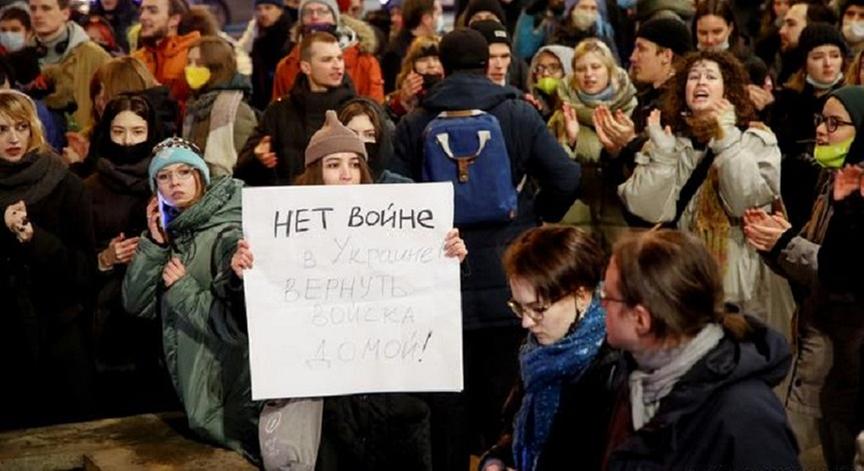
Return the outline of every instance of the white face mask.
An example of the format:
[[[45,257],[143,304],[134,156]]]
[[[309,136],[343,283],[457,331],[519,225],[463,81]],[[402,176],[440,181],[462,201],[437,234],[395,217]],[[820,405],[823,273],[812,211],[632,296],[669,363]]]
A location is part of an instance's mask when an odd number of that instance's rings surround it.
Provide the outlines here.
[[[591,28],[597,21],[597,12],[589,12],[574,7],[571,13],[571,21],[576,28],[583,31]]]
[[[711,47],[705,47],[700,44],[697,44],[697,49],[702,50],[708,50],[716,52],[722,52],[728,50],[730,45],[728,36],[724,42]]]
[[[0,44],[5,48],[7,52],[15,52],[21,50],[25,45],[26,38],[23,32],[0,32]]]
[[[850,43],[856,44],[864,41],[864,22],[859,21],[855,21],[842,27],[842,33],[845,39]]]

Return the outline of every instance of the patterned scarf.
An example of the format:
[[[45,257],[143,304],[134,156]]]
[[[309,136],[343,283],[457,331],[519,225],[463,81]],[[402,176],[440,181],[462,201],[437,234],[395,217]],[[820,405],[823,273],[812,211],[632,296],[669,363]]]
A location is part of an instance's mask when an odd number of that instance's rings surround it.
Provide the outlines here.
[[[520,471],[531,471],[535,469],[541,452],[548,438],[554,418],[559,406],[561,390],[564,384],[578,380],[590,365],[597,354],[605,338],[605,310],[600,306],[598,293],[595,294],[583,318],[573,330],[556,343],[546,346],[539,345],[531,334],[520,352],[521,374],[525,392],[520,410],[516,416],[513,447],[514,458]]]
[[[717,168],[712,166],[697,195],[690,230],[702,240],[719,265],[724,275],[727,269],[727,245],[729,237],[730,220],[721,203],[719,193],[719,181]]]

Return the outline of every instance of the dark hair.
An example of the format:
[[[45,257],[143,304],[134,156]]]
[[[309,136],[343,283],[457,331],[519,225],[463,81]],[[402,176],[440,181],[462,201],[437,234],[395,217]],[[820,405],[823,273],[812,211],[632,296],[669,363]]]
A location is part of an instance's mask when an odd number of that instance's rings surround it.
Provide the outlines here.
[[[167,0],[168,8],[168,12],[169,16],[179,15],[181,16],[185,16],[190,12],[190,7],[186,0]]]
[[[13,7],[8,7],[0,16],[0,21],[5,21],[16,20],[20,22],[25,28],[28,31],[32,30],[31,20],[30,16],[28,12],[21,8]]]
[[[94,128],[93,142],[100,146],[105,139],[110,139],[110,130],[113,119],[119,114],[124,111],[130,111],[137,115],[146,121],[148,125],[148,131],[147,142],[151,142],[154,146],[161,140],[161,136],[155,111],[148,100],[139,95],[129,94],[122,94],[112,99],[106,106],[101,118]]]
[[[235,55],[233,47],[226,41],[216,36],[203,36],[193,43],[190,48],[199,48],[201,61],[202,65],[208,68],[211,73],[211,77],[205,86],[208,87],[229,82],[237,74],[237,68]]]
[[[556,225],[548,225],[541,227],[530,229],[516,238],[506,250],[503,256],[503,266],[506,276],[511,279],[516,278],[522,279],[533,287],[540,302],[554,302],[583,288],[593,292],[602,279],[607,257],[600,245],[589,232],[572,226]]]
[[[193,31],[197,31],[203,36],[214,36],[221,32],[216,18],[207,6],[203,5],[194,5],[189,7],[187,13],[183,14],[178,29],[178,34],[183,35],[187,34]]]
[[[338,39],[333,35],[327,32],[312,32],[312,33],[304,35],[300,43],[300,57],[302,61],[307,61],[311,60],[311,48],[314,43],[319,42],[331,44],[338,44]]]
[[[305,167],[304,172],[295,178],[294,185],[324,185],[323,176],[323,162],[324,158],[321,158]],[[374,182],[372,178],[368,164],[364,158],[360,155],[359,159],[360,163],[360,184],[368,184]]]
[[[67,9],[69,8],[70,0],[57,0],[57,2],[59,9]]]
[[[750,328],[743,316],[725,313],[723,283],[719,265],[701,241],[693,235],[682,231],[665,229],[626,235],[616,243],[613,250],[613,260],[619,271],[619,288],[622,301],[629,306],[640,305],[650,312],[652,320],[652,332],[660,339],[695,335],[708,323],[719,322],[738,339],[743,338]]]
[[[353,118],[359,115],[364,115],[368,116],[375,130],[376,143],[381,141],[382,124],[377,111],[372,107],[371,103],[364,100],[352,100],[345,105],[338,113],[338,118],[341,123],[346,126]],[[373,156],[367,156],[371,158]]]
[[[727,0],[703,0],[698,5],[696,9],[692,24],[692,36],[694,41],[694,45],[698,45],[697,24],[700,18],[706,16],[716,16],[722,18],[732,29],[729,39],[730,50],[738,45],[740,36],[740,32],[735,20],[734,12]]]
[[[806,16],[808,25],[814,23],[828,23],[833,25],[837,23],[837,16],[834,10],[823,3],[811,0],[809,1],[796,1],[791,4],[806,3],[808,6]]]
[[[423,15],[428,14],[432,14],[434,11],[434,0],[405,0],[402,6],[403,29],[406,31],[410,31],[419,26],[422,20]]]
[[[686,85],[689,71],[697,62],[710,61],[717,63],[723,79],[724,91],[724,97],[734,106],[737,119],[737,125],[742,128],[748,127],[749,123],[756,120],[756,112],[746,88],[749,83],[749,77],[742,64],[730,53],[726,51],[697,51],[687,54],[677,67],[674,77],[670,80],[671,86],[666,87],[663,97],[661,108],[664,121],[676,133],[689,133],[690,129],[687,118],[689,113],[686,102]]]

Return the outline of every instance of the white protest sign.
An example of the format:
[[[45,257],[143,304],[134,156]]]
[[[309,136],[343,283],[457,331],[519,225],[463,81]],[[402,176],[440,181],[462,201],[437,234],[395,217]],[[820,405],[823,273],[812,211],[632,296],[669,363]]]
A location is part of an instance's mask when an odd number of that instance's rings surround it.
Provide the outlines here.
[[[242,189],[243,230],[254,256],[254,266],[244,274],[244,282],[249,333],[253,399],[321,396],[373,392],[419,391],[458,391],[462,389],[461,303],[458,260],[443,256],[444,239],[453,221],[453,190],[450,183],[326,186],[295,186]]]

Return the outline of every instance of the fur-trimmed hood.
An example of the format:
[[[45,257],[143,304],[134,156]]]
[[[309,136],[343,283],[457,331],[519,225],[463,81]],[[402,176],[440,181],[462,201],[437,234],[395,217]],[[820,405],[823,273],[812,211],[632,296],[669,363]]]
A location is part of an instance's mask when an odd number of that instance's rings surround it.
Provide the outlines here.
[[[378,48],[378,40],[372,27],[363,21],[355,19],[347,15],[340,15],[337,31],[340,47],[343,49],[357,44],[361,53],[365,53],[374,54]],[[300,44],[302,23],[298,21],[292,27],[290,33],[290,41],[296,44]]]

